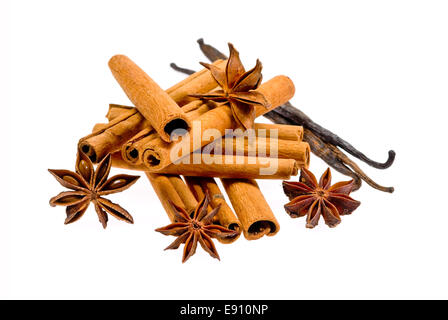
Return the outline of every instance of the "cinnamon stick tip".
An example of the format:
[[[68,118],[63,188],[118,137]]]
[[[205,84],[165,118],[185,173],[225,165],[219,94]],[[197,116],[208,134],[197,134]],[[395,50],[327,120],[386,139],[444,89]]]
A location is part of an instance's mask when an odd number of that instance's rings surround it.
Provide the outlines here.
[[[90,158],[90,160],[94,163],[96,163],[98,159],[97,155],[95,151],[87,141],[80,141],[78,145],[78,147],[79,151],[83,153]]]
[[[126,55],[118,54],[113,56],[109,59],[109,60],[108,64],[111,69],[113,66],[121,61],[126,60],[130,60]]]

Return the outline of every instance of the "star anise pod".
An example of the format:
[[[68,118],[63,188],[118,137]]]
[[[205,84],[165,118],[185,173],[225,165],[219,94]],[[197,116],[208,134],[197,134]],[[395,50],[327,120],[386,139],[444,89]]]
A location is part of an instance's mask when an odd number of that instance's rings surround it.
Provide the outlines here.
[[[255,117],[255,105],[259,105],[268,108],[269,104],[264,95],[259,92],[253,90],[257,89],[261,83],[262,79],[262,65],[258,58],[254,68],[246,72],[244,67],[239,57],[238,51],[229,42],[230,55],[224,71],[214,65],[205,63],[200,63],[206,68],[210,70],[213,77],[222,89],[205,94],[195,94],[191,96],[203,99],[210,100],[217,102],[229,102],[234,117],[237,123],[244,129],[252,129]]]
[[[177,239],[164,250],[177,249],[183,242],[184,246],[182,262],[186,262],[191,256],[195,254],[198,242],[207,253],[214,258],[220,259],[212,238],[224,238],[236,236],[236,232],[212,223],[214,216],[219,212],[220,205],[208,213],[209,197],[205,196],[195,209],[192,217],[182,208],[177,206],[171,202],[172,207],[175,214],[176,220],[173,224],[154,230],[165,235],[177,236]]]
[[[301,170],[300,182],[283,181],[283,188],[285,193],[291,201],[284,206],[287,213],[293,218],[307,216],[306,228],[314,228],[318,223],[321,214],[329,227],[336,227],[341,221],[341,215],[347,215],[352,213],[361,203],[348,196],[353,191],[354,181],[339,182],[331,186],[331,170],[328,168],[321,177],[319,183],[313,173],[305,168]]]
[[[55,206],[59,205],[63,206],[67,206],[66,211],[67,217],[64,224],[72,223],[80,219],[86,211],[92,201],[100,222],[106,229],[108,219],[107,212],[119,220],[123,220],[129,223],[133,223],[133,218],[127,211],[120,206],[104,198],[102,196],[120,192],[128,188],[138,180],[139,176],[120,174],[107,179],[110,172],[111,164],[111,158],[109,154],[100,162],[95,170],[92,162],[83,152],[78,152],[75,172],[67,170],[57,170],[49,169],[49,171],[61,185],[74,191],[65,191],[50,199],[50,205]]]

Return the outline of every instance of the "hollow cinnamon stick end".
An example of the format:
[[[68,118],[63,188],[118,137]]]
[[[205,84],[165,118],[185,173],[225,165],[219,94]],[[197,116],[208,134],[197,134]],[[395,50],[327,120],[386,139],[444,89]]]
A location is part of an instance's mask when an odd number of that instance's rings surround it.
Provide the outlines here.
[[[136,164],[140,163],[140,154],[138,150],[134,147],[133,148],[132,143],[127,143],[127,144],[123,146],[121,150],[121,154],[123,159],[131,164]]]
[[[248,240],[256,240],[261,238],[266,235],[267,236],[274,236],[280,229],[280,227],[278,223],[275,219],[273,221],[272,219],[270,220],[262,221],[264,220],[254,222],[248,229],[244,231],[244,237]]]
[[[265,236],[273,236],[279,231],[280,226],[262,193],[261,192],[256,181],[248,179],[221,179],[221,180],[236,214],[241,224],[244,237],[249,240],[255,240]]]
[[[182,112],[168,118],[164,121],[162,121],[162,125],[163,130],[158,130],[161,139],[167,142],[171,142],[173,137],[183,135],[191,128],[191,123],[190,119],[186,114]]]
[[[96,153],[95,149],[91,146],[89,142],[85,140],[80,140],[78,144],[78,150],[83,153],[90,158],[90,160],[94,163],[98,162],[98,156]]]
[[[150,150],[149,148],[145,150],[141,156],[142,157],[141,159],[143,163],[147,168],[149,172],[156,172],[164,167],[164,162],[163,164],[162,159],[167,158],[162,156],[160,152],[156,149],[155,148],[151,149]]]
[[[218,239],[219,242],[225,244],[229,244],[234,242],[240,237],[241,233],[241,225],[238,223],[234,223],[227,226],[227,228],[231,230],[236,232],[236,234],[234,236],[221,239]]]

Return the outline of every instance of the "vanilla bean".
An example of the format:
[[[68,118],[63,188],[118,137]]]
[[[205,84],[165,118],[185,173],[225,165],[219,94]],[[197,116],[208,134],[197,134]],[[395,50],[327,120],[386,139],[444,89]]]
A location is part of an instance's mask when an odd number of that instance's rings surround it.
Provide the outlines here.
[[[288,102],[273,111],[276,112],[292,120],[295,125],[300,125],[310,130],[324,141],[341,148],[353,156],[363,161],[374,168],[381,169],[385,169],[389,167],[393,164],[395,157],[395,152],[392,150],[389,151],[389,156],[386,162],[380,163],[372,160],[359,151],[349,143],[344,140],[335,134],[316,123],[300,110],[292,106],[290,102]]]
[[[353,191],[357,190],[361,187],[362,181],[360,177],[354,172],[344,164],[340,162],[333,150],[329,149],[327,144],[309,130],[305,128],[304,133],[304,141],[308,142],[310,146],[312,153],[319,157],[331,167],[342,174],[351,177],[354,181],[354,187]],[[285,118],[279,114],[270,112],[264,115],[268,119],[275,123],[282,124],[286,124],[291,125],[292,123],[289,119]]]
[[[195,71],[177,66],[175,63],[171,63],[170,66],[172,68],[177,71],[185,74],[190,75],[194,73],[195,73]]]
[[[228,57],[212,46],[204,43],[203,37],[197,40],[197,41],[203,54],[212,62],[213,62],[220,59],[224,60]]]

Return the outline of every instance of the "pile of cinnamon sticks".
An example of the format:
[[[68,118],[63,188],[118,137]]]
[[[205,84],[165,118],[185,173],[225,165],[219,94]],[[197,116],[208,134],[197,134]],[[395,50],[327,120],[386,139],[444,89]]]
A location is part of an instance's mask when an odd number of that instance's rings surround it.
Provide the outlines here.
[[[212,222],[235,231],[235,236],[219,240],[225,244],[235,241],[242,231],[246,239],[254,240],[266,235],[271,236],[279,232],[279,224],[254,179],[277,179],[286,180],[297,174],[300,169],[309,167],[310,147],[303,139],[303,127],[292,125],[254,123],[252,129],[256,136],[251,140],[240,127],[228,103],[206,101],[192,96],[216,92],[221,88],[209,69],[205,68],[193,74],[165,91],[129,58],[121,54],[111,58],[109,65],[113,75],[135,107],[111,104],[106,116],[109,122],[95,125],[92,133],[79,140],[79,150],[97,164],[108,154],[112,154],[112,166],[127,169],[144,171],[172,223],[176,222],[175,205],[192,214],[200,201],[206,196],[210,199],[208,211],[220,207],[219,211]],[[293,97],[295,89],[291,79],[285,76],[277,76],[258,86],[255,91],[262,94],[268,103],[268,107],[255,105],[254,109],[255,117],[263,115],[288,101]],[[228,68],[228,60],[218,60],[211,65],[221,70]],[[231,204],[227,202],[214,178],[220,178]],[[233,146],[228,154],[228,146]],[[264,154],[258,150],[268,150]],[[276,170],[269,171],[275,165]],[[228,130],[234,130],[230,135]]]

